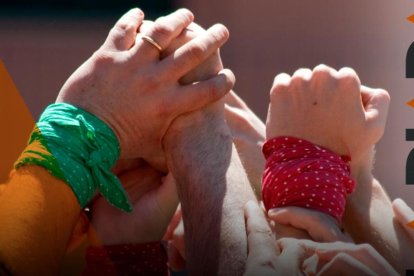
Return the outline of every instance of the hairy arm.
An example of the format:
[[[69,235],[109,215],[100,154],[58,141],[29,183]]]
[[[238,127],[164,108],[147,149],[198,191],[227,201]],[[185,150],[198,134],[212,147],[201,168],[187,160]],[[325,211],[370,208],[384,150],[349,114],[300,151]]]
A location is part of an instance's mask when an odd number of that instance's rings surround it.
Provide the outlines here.
[[[405,273],[405,270],[414,266],[413,251],[414,253],[414,244],[407,234],[402,225],[395,221],[394,214],[390,200],[386,192],[380,183],[374,177],[371,172],[371,167],[373,154],[371,153],[367,158],[367,164],[358,170],[356,169],[357,190],[348,198],[346,212],[343,220],[346,231],[349,232],[356,242],[365,242],[371,244],[380,254],[386,258],[395,269],[401,273]]]
[[[196,275],[229,274],[243,274],[247,252],[247,246],[243,208],[247,200],[255,198],[232,141],[231,133],[225,123],[222,111],[220,106],[210,106],[208,109],[179,118],[170,129],[165,138],[164,143],[167,154],[167,163],[177,182],[177,188],[181,203],[185,231],[187,268],[189,272]]]

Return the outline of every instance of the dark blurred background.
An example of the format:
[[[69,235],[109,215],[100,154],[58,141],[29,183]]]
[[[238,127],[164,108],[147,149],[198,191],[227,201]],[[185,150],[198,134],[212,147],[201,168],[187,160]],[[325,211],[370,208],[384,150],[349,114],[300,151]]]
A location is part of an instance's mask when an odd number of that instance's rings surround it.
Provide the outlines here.
[[[0,5],[0,59],[4,62],[33,115],[37,118],[46,105],[53,101],[63,83],[73,71],[99,47],[117,18],[131,7],[137,6],[143,9],[149,19],[154,19],[179,7],[186,7],[194,12],[197,22],[206,27],[216,22],[222,22],[229,28],[231,36],[229,41],[222,49],[224,64],[235,72],[237,79],[236,90],[263,120],[267,112],[268,94],[273,78],[277,73],[284,72],[291,74],[299,67],[313,67],[320,63],[326,63],[338,69],[344,66],[351,66],[358,72],[363,83],[375,87],[383,87],[390,92],[392,100],[386,134],[378,146],[375,174],[388,190],[392,198],[402,197],[414,207],[414,186],[405,185],[405,162],[414,142],[405,142],[405,128],[414,128],[414,110],[404,104],[414,97],[412,89],[414,80],[405,79],[405,57],[407,49],[414,40],[414,24],[407,22],[406,17],[414,13],[414,5],[406,0],[387,1],[383,0],[350,0],[346,1],[318,0],[307,1],[297,0],[168,0],[117,1],[101,0],[54,1],[50,0],[37,1],[1,0]]]
[[[0,14],[8,16],[50,16],[54,17],[58,14],[61,16],[73,17],[74,16],[89,16],[93,15],[98,16],[103,16],[114,17],[117,13],[120,14],[124,13],[126,9],[132,8],[137,6],[146,11],[146,14],[152,16],[156,16],[170,12],[173,6],[173,0],[158,0],[144,1],[122,0],[112,1],[114,0],[49,0],[2,0]]]

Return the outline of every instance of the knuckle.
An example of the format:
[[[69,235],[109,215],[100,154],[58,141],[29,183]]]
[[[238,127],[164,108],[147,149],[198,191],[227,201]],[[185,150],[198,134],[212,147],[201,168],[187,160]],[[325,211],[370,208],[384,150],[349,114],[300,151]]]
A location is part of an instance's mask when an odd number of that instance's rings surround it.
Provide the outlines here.
[[[332,68],[324,64],[320,64],[316,66],[313,70],[315,72],[329,72]]]
[[[357,245],[358,252],[359,251],[364,254],[371,254],[373,251],[374,250],[372,246],[368,244],[361,244]]]
[[[145,89],[142,90],[144,90],[150,92],[148,93],[153,93],[157,91],[159,87],[161,79],[155,74],[148,73],[148,74],[143,75],[142,80],[143,78],[143,82],[145,85]]]
[[[341,78],[353,78],[358,79],[358,76],[356,72],[353,68],[348,67],[344,67],[340,69],[339,72]]]
[[[298,68],[300,69],[296,70],[292,77],[299,77],[303,78],[307,76],[306,75],[310,74],[311,72],[309,69],[305,68]]]
[[[334,70],[326,65],[322,64],[320,64],[313,69],[312,76],[313,79],[317,79],[322,78],[324,79],[333,77],[332,73]]]
[[[189,59],[192,60],[196,61],[200,61],[203,59],[205,51],[206,51],[205,47],[204,47],[200,44],[193,44],[186,49],[186,53]]]
[[[114,52],[102,50],[99,50],[93,54],[93,58],[96,65],[104,67],[109,66],[115,63],[116,61],[116,57]]]
[[[206,92],[205,90],[206,96],[206,98],[210,99],[214,99],[218,97],[219,97],[220,93],[223,89],[222,88],[218,83],[214,82],[208,82],[206,86]]]
[[[154,23],[152,31],[150,35],[151,37],[154,36],[154,39],[159,40],[170,37],[174,30],[169,24],[165,24],[164,22],[165,20],[164,18],[160,18]]]
[[[272,87],[270,91],[270,98],[271,100],[275,100],[280,97],[279,96],[288,91],[290,85],[288,83],[284,82],[275,82]]]
[[[376,88],[377,97],[383,101],[387,103],[389,103],[391,100],[390,94],[385,89],[379,88],[377,90]]]
[[[292,84],[301,86],[302,85],[309,82],[312,74],[310,70],[308,69],[302,68],[295,71],[295,73],[293,75],[291,80]]]
[[[347,254],[343,252],[339,252],[334,258],[333,260],[334,264],[334,265],[339,266],[341,266],[347,263],[350,258],[351,257]]]
[[[357,88],[359,94],[359,92],[360,82],[357,73],[351,68],[347,67],[340,69],[338,78],[342,84],[353,87]]]
[[[136,25],[133,24],[133,23],[126,21],[120,21],[115,25],[114,30],[116,32],[118,32],[122,34],[128,34],[136,32]]]

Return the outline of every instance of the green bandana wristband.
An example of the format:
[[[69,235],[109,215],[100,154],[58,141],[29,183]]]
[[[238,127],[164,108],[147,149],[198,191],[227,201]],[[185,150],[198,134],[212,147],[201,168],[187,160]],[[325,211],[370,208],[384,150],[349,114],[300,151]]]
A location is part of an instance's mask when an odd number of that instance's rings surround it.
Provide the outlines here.
[[[96,188],[113,206],[131,213],[132,208],[127,196],[119,180],[110,170],[118,159],[119,155],[119,143],[111,128],[98,118],[91,114],[81,109],[66,103],[58,103],[48,106],[41,116],[30,138],[28,146],[15,165],[16,169],[25,165],[32,164],[44,167],[54,176],[65,181],[71,188],[75,194],[82,208],[86,206],[95,194]]]

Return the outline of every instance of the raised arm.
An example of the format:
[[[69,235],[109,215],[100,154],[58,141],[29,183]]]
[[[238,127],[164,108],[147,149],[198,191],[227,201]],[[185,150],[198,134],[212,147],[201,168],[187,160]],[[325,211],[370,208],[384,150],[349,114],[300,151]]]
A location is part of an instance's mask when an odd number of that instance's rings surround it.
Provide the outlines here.
[[[345,229],[352,235],[356,242],[367,242],[373,245],[397,270],[402,271],[408,267],[410,255],[413,250],[412,244],[400,226],[394,223],[391,203],[381,185],[372,176],[373,149],[374,145],[380,138],[384,130],[389,100],[389,94],[381,89],[373,89],[361,86],[359,78],[352,69],[346,68],[337,71],[321,64],[312,70],[304,69],[296,71],[293,76],[282,74],[276,77],[271,93],[271,100],[267,125],[267,136],[289,135],[306,139],[323,146],[341,155],[350,155],[352,159],[351,165],[352,173],[357,182],[356,191],[348,197],[346,212],[343,220]]]
[[[189,272],[196,275],[226,274],[239,274],[243,272],[246,258],[246,238],[244,232],[243,205],[250,199],[255,198],[236,150],[232,142],[232,136],[224,118],[224,102],[220,101],[203,110],[185,115],[176,119],[168,131],[164,140],[164,144],[169,168],[176,179],[178,193],[180,198],[184,224],[187,268]],[[233,83],[216,84],[227,87],[228,91],[232,88]],[[211,74],[211,70],[218,70],[210,67],[204,74]],[[222,36],[227,38],[228,34],[223,28]],[[227,70],[221,74],[230,74]],[[196,38],[193,42],[199,43]]]
[[[76,130],[78,134],[49,136],[44,133],[35,132],[45,140],[62,145],[58,148],[61,154],[60,159],[52,151],[46,154],[50,160],[54,160],[58,163],[53,169],[41,157],[45,152],[39,150],[35,163],[28,155],[3,189],[0,198],[0,266],[2,270],[15,274],[56,274],[59,268],[62,256],[73,228],[83,206],[88,202],[98,186],[100,192],[109,197],[120,194],[122,187],[118,186],[111,193],[107,187],[100,186],[102,177],[110,179],[112,184],[120,184],[110,172],[111,163],[120,158],[142,158],[154,165],[166,169],[161,147],[161,140],[170,123],[178,116],[206,105],[225,95],[226,89],[209,89],[219,82],[231,82],[232,76],[223,75],[188,85],[182,85],[179,80],[186,71],[190,71],[202,63],[198,55],[215,52],[223,41],[208,45],[199,44],[192,48],[184,46],[177,50],[177,55],[173,57],[168,56],[160,61],[160,50],[148,40],[155,40],[162,49],[167,47],[193,20],[193,15],[187,10],[180,10],[157,21],[155,25],[144,33],[136,35],[144,15],[139,9],[133,9],[124,15],[111,30],[106,41],[67,81],[60,92],[55,106],[69,107],[79,113],[72,116],[69,121],[60,117],[58,121],[64,124],[70,122],[69,128]],[[65,171],[75,177],[81,175],[86,177],[73,182],[60,170],[68,167],[64,162],[73,158],[74,151],[68,149],[73,137],[81,141],[74,148],[79,149],[79,145],[88,149],[76,155],[76,165]],[[97,142],[95,125],[91,124],[90,118],[100,122],[99,127],[106,130],[105,134],[110,133],[111,140],[106,141],[108,147],[99,148],[90,141]],[[205,36],[216,37],[219,29],[213,27]],[[111,162],[100,158],[111,149]],[[83,187],[88,176],[98,177],[98,181],[89,182]],[[53,175],[42,167],[56,171]],[[83,192],[88,192],[90,196],[84,197]]]

